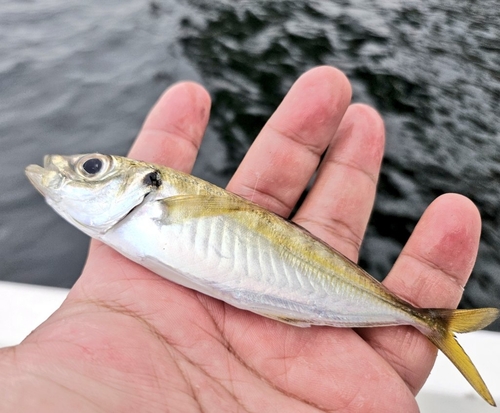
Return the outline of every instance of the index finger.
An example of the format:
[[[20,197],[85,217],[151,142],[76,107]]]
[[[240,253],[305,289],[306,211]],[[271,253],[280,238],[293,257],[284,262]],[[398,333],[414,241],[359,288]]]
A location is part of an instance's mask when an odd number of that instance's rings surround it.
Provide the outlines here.
[[[172,86],[163,93],[148,115],[129,153],[130,157],[143,161],[166,165],[172,168],[186,172],[190,172],[192,168],[208,122],[210,109],[210,97],[204,87],[192,82],[182,82]],[[101,243],[93,239],[90,246],[90,255]]]
[[[139,160],[166,165],[172,168],[187,172],[191,171],[208,122],[210,110],[210,98],[206,90],[198,84],[191,82],[183,82],[174,85],[165,91],[148,115],[139,134],[128,155]]]

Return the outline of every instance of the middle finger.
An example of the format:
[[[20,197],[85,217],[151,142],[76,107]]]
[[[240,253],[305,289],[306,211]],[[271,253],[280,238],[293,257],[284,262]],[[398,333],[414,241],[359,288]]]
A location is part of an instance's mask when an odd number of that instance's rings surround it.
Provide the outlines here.
[[[288,93],[279,107],[267,123],[249,150],[229,184],[228,189],[282,216],[288,216],[318,166],[321,155],[329,144],[348,106],[351,96],[350,84],[344,74],[336,69],[324,66],[312,69],[299,78]]]
[[[360,246],[374,202],[377,182],[383,155],[385,138],[383,121],[375,110],[365,105],[356,104],[349,107],[327,152],[320,168],[315,182],[302,206],[293,220],[307,229],[352,260],[356,262]]]

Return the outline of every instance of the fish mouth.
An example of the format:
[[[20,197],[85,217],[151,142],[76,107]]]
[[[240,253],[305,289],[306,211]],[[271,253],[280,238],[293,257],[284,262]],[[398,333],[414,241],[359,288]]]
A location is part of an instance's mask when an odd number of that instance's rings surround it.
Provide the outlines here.
[[[50,191],[59,188],[62,182],[64,175],[61,169],[57,164],[64,158],[59,155],[46,155],[44,158],[43,167],[35,164],[30,165],[25,168],[25,173],[28,179],[33,185],[43,196],[47,196]]]
[[[29,180],[33,185],[42,195],[46,195],[46,188],[44,184],[44,177],[48,171],[42,167],[38,165],[33,164],[25,167],[25,174]]]

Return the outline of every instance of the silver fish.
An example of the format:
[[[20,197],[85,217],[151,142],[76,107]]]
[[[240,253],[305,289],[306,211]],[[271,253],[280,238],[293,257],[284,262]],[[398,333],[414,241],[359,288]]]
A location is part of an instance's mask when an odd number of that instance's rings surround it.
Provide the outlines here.
[[[473,364],[456,340],[453,333],[468,332],[483,328],[499,317],[499,310],[494,308],[467,310],[419,309],[392,293],[357,265],[305,230],[255,204],[200,179],[168,168],[121,157],[95,154],[64,156],[57,155],[45,156],[43,168],[33,164],[26,168],[26,174],[35,187],[45,196],[47,202],[65,219],[88,235],[109,245],[127,257],[169,280],[226,302],[236,307],[297,326],[323,325],[337,327],[362,327],[400,325],[412,325],[446,354],[481,396],[494,406],[494,400]]]

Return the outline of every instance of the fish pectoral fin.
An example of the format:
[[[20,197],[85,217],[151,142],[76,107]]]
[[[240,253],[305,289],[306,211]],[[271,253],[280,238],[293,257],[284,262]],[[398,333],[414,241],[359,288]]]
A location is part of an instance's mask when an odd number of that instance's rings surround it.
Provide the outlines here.
[[[165,208],[169,223],[180,223],[191,219],[227,215],[245,211],[250,212],[253,208],[257,209],[260,207],[254,206],[247,201],[236,196],[204,195],[178,195],[166,198],[160,201]]]

